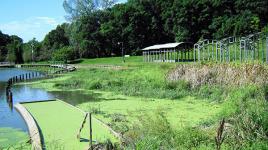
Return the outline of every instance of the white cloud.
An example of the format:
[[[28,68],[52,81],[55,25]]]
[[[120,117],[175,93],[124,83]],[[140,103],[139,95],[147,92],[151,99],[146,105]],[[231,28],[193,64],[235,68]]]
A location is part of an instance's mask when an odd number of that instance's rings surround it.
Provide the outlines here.
[[[45,17],[37,17],[35,18],[41,22],[43,22],[49,25],[58,25],[58,23],[56,19],[55,18]]]
[[[28,18],[24,20],[8,22],[9,23],[0,23],[0,29],[3,33],[11,35],[17,35],[20,37],[26,42],[30,40],[34,37],[38,39],[36,40],[42,41],[45,36],[48,32],[55,28],[56,28],[57,25],[62,23],[66,21],[64,19],[63,17],[53,18],[49,17],[45,17],[41,16],[42,17],[34,17]]]

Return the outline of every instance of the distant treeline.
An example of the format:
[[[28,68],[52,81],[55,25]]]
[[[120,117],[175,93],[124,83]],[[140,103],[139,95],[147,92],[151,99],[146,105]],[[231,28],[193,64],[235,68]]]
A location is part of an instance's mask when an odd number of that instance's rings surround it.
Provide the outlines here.
[[[22,40],[16,36],[10,36],[0,33],[0,61],[6,60],[13,61],[18,63],[32,60],[31,52],[33,47],[35,61],[48,60],[54,59],[57,60],[63,60],[81,58],[86,58],[105,57],[114,55],[117,56],[121,55],[121,46],[123,46],[126,54],[137,55],[140,53],[139,49],[153,44],[180,41],[195,42],[202,38],[217,39],[229,36],[241,36],[260,31],[267,30],[268,14],[268,0],[130,0],[126,3],[116,5],[115,1],[107,0],[99,0],[97,4],[94,0],[65,0],[63,5],[68,15],[66,17],[69,23],[64,23],[48,33],[43,41],[39,42],[34,39],[26,43],[22,43]],[[123,42],[120,46],[117,42]]]

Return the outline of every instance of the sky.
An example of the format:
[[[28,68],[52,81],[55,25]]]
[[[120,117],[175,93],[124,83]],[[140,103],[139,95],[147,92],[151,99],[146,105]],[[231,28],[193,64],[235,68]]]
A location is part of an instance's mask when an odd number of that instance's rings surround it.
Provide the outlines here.
[[[38,41],[42,41],[47,33],[53,29],[55,29],[57,25],[61,24],[67,21],[65,19],[66,14],[62,5],[64,0],[0,0],[0,31],[6,34],[13,35],[17,35],[22,38],[24,42],[27,42],[35,37]],[[124,2],[127,0],[119,0],[119,2]]]

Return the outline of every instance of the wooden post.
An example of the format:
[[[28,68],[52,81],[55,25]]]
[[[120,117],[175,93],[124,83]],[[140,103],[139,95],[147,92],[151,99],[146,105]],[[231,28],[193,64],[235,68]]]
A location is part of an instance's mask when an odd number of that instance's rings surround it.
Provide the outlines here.
[[[9,92],[9,98],[8,96],[9,102],[13,102],[13,95],[10,89]]]
[[[9,95],[9,86],[7,86],[6,89],[6,97],[10,96]]]
[[[90,146],[91,150],[93,150],[93,146],[92,137],[92,115],[93,114],[89,113],[89,120],[90,134]]]

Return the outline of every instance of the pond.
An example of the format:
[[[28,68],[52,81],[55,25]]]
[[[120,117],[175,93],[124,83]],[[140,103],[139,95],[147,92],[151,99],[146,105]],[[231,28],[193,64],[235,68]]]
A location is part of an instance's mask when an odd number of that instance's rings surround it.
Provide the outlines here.
[[[15,109],[11,109],[6,99],[5,91],[6,81],[11,77],[26,73],[33,72],[25,70],[16,68],[0,68],[0,148],[7,147],[18,142],[28,139],[28,130],[26,125],[24,121],[20,115]],[[92,95],[88,93],[84,93],[83,91],[56,91],[48,92],[42,89],[33,88],[27,85],[15,85],[17,86],[12,86],[13,100],[14,105],[19,102],[31,101],[44,100],[49,100],[57,98],[65,101],[73,105],[85,102],[89,99],[93,99]]]
[[[26,73],[32,72],[33,71],[29,71],[15,68],[0,68],[0,148],[14,144],[24,139],[21,139],[27,137],[28,130],[26,125],[24,121],[20,115],[16,110],[9,107],[9,105],[6,100],[5,90],[6,82],[11,77]],[[54,97],[53,95],[43,90],[39,89],[35,89],[25,85],[22,85],[18,86],[14,86],[12,87],[13,99],[13,103],[14,105],[19,102],[25,101],[44,100],[53,99]]]

